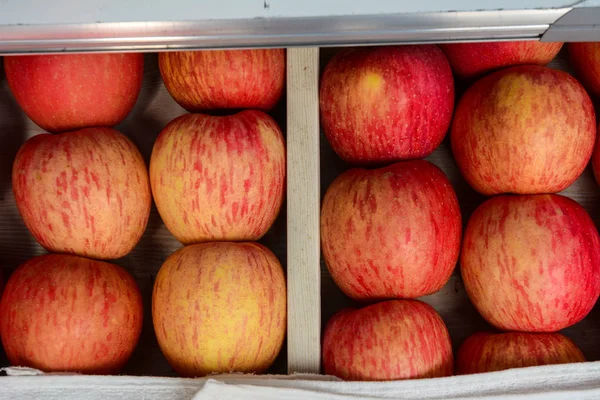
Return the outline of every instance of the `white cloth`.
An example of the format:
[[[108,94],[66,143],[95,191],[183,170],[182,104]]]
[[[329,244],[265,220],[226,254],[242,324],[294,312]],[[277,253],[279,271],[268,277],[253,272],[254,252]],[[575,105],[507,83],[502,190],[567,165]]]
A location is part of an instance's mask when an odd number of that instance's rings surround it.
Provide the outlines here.
[[[220,375],[199,379],[117,376],[96,376],[53,374],[43,374],[38,371],[26,369],[5,369],[10,376],[0,378],[0,399],[88,400],[131,400],[135,399],[156,400],[236,400],[240,399],[251,400],[320,400],[324,399],[343,400],[370,400],[383,399],[428,400],[441,399],[464,400],[482,399],[487,400],[507,399],[512,400],[527,400],[548,399],[553,400],[600,399],[600,362],[582,363],[514,369],[492,373],[434,379],[412,380],[388,382],[342,382],[332,377],[305,374],[285,376]]]

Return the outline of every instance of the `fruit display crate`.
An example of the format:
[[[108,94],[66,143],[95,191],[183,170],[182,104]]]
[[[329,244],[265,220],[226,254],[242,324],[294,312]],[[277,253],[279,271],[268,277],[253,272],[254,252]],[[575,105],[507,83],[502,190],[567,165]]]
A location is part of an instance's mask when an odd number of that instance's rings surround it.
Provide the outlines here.
[[[0,376],[0,397],[17,395],[63,399],[66,393],[76,397],[85,392],[88,398],[191,398],[202,388],[207,398],[219,398],[225,384],[237,387],[241,392],[227,392],[228,398],[284,398],[304,398],[336,396],[426,398],[481,398],[503,394],[523,396],[555,389],[567,398],[584,397],[584,389],[596,396],[600,377],[600,306],[596,306],[584,320],[562,331],[583,351],[588,364],[537,367],[486,374],[428,380],[364,384],[332,382],[333,378],[323,376],[321,349],[324,327],[333,315],[347,306],[361,306],[343,293],[334,282],[322,257],[319,231],[321,202],[329,185],[343,172],[353,167],[334,153],[319,124],[319,80],[330,57],[349,45],[513,39],[556,41],[600,41],[600,2],[590,0],[572,4],[562,1],[511,1],[483,9],[469,1],[400,5],[385,0],[350,7],[346,1],[305,2],[303,6],[292,6],[287,2],[272,0],[250,5],[245,2],[205,2],[206,14],[182,12],[192,7],[187,0],[177,0],[168,7],[147,7],[134,0],[124,10],[117,1],[60,3],[50,12],[31,14],[31,3],[10,0],[0,5],[0,54],[76,52],[145,52],[142,90],[133,111],[115,128],[126,135],[140,149],[147,166],[158,134],[173,119],[188,112],[174,101],[162,82],[155,51],[187,49],[287,47],[287,72],[285,96],[269,114],[278,122],[286,141],[286,196],[278,218],[260,242],[274,252],[286,273],[288,299],[287,332],[283,348],[266,376],[226,376],[212,380],[178,378],[159,348],[152,322],[152,292],[157,273],[168,256],[184,246],[167,230],[153,202],[148,225],[141,240],[130,254],[113,262],[130,272],[142,292],[144,319],[140,341],[120,377],[55,376]],[[20,263],[47,252],[31,236],[17,210],[11,183],[11,169],[17,151],[27,139],[42,132],[19,108],[0,68],[0,261],[5,280]],[[447,326],[455,353],[465,339],[476,332],[493,330],[471,304],[457,266],[447,284],[437,293],[419,298],[434,307]],[[467,184],[454,161],[448,135],[440,146],[425,159],[438,166],[449,179],[459,199],[463,228],[474,210],[486,199]],[[600,192],[590,167],[562,194],[575,200],[587,210],[596,226],[600,226]],[[549,66],[572,73],[564,49]],[[250,387],[280,388],[282,392],[252,393]],[[0,347],[0,368],[11,366]],[[456,100],[467,87],[456,81]]]
[[[261,241],[277,255],[287,272],[288,288],[288,323],[287,342],[276,361],[268,372],[280,376],[300,372],[321,373],[321,340],[323,328],[332,315],[344,307],[358,305],[341,292],[332,279],[321,257],[319,237],[319,216],[322,197],[333,180],[350,167],[335,154],[319,127],[318,110],[318,80],[326,64],[341,48],[301,48],[288,50],[287,94],[271,113],[283,130],[287,145],[288,187],[286,202],[276,222]],[[158,347],[150,318],[152,289],[157,272],[167,257],[182,246],[168,231],[153,206],[147,228],[140,242],[128,256],[114,261],[133,275],[142,293],[145,319],[139,345],[121,374],[133,377],[108,377],[99,381],[85,381],[92,378],[54,377],[52,382],[63,390],[75,390],[71,384],[98,385],[98,397],[107,396],[106,389],[126,391],[127,385],[145,385],[161,394],[166,390],[174,396],[185,399],[198,389],[200,380],[148,381],[148,377],[177,377]],[[0,212],[2,231],[0,253],[5,270],[12,270],[25,260],[46,252],[31,236],[18,213],[11,187],[11,167],[17,151],[27,138],[40,133],[40,128],[25,116],[16,103],[2,74],[0,105],[0,130],[5,144],[0,149],[2,162]],[[140,149],[147,164],[157,135],[169,121],[187,112],[171,98],[162,82],[157,63],[157,54],[146,54],[142,91],[133,111],[117,128],[128,136]],[[438,293],[420,298],[439,312],[448,328],[454,351],[470,334],[491,329],[468,299],[457,267],[446,285]],[[447,139],[426,159],[440,167],[450,180],[458,196],[464,224],[484,198],[469,186],[459,172]],[[593,368],[593,361],[600,360],[600,348],[597,338],[600,333],[600,312],[597,306],[583,321],[562,331],[580,347]],[[581,203],[599,225],[600,219],[597,205],[600,200],[600,191],[594,180],[591,168],[587,168],[583,175],[563,193]],[[557,69],[571,71],[563,50],[550,66]],[[515,380],[531,388],[539,384],[532,371],[528,378],[517,374]],[[578,370],[575,378],[563,369],[557,369],[563,379],[584,379],[583,372]],[[5,377],[0,380],[11,380],[11,386],[33,378]],[[232,384],[247,384],[242,377],[223,379]],[[274,384],[256,376],[256,384]],[[8,362],[2,353],[0,366],[8,366]],[[132,390],[131,399],[144,390]],[[339,394],[352,386],[338,388]],[[465,89],[458,84],[457,93]],[[306,388],[320,390],[317,385]]]

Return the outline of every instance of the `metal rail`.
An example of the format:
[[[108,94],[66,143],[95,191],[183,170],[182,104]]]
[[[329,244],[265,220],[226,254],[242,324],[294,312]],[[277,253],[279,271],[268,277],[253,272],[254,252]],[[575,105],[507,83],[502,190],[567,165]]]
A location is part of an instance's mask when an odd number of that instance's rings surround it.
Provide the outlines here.
[[[540,39],[554,23],[571,11],[572,7],[468,11],[466,4],[480,2],[458,1],[463,11],[429,11],[424,7],[407,6],[404,2],[387,2],[383,0],[371,0],[375,6],[375,13],[359,14],[365,10],[360,7],[327,16],[296,9],[270,13],[263,8],[276,6],[263,0],[259,3],[263,11],[254,14],[241,5],[254,2],[249,0],[224,0],[220,3],[240,6],[241,10],[219,11],[201,18],[197,9],[184,19],[180,12],[158,15],[153,7],[151,13],[141,10],[136,20],[129,8],[143,4],[140,0],[120,0],[122,8],[117,7],[117,0],[107,0],[115,10],[113,14],[96,10],[98,2],[82,0],[75,5],[72,13],[60,18],[55,9],[46,15],[43,10],[33,8],[34,0],[1,0],[0,5],[0,54],[105,51],[146,51],[211,48],[335,46],[397,43],[422,43],[431,42],[522,39]],[[173,8],[192,0],[171,0]],[[396,3],[415,12],[397,12],[401,9]],[[565,3],[559,0],[546,0],[545,3]],[[336,0],[322,0],[323,4],[336,3]],[[23,7],[30,2],[30,13]],[[437,0],[438,6],[446,1]],[[536,0],[523,0],[525,4]],[[207,1],[196,1],[201,5]],[[503,0],[509,3],[517,1]]]

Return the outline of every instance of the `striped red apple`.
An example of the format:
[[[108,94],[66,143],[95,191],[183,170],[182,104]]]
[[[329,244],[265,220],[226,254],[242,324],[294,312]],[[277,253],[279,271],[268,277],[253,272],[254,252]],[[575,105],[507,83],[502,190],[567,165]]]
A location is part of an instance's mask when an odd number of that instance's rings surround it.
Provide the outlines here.
[[[245,49],[243,50],[222,50],[171,52],[159,53],[159,67],[165,85],[171,95],[182,107],[191,112],[219,109],[252,109],[269,110],[274,107],[283,94],[285,77],[285,49]]]
[[[448,280],[458,260],[462,226],[459,204],[450,182],[440,169],[427,161],[417,160],[397,163],[387,167],[372,170],[352,169],[345,172],[332,183],[324,197],[321,212],[321,238],[323,255],[333,279],[346,295],[358,300],[401,298],[415,298],[438,291]]]
[[[438,147],[445,135],[451,121],[454,102],[454,84],[451,70],[447,60],[439,48],[433,45],[403,46],[360,48],[345,50],[336,55],[327,65],[321,79],[320,90],[320,110],[323,129],[332,148],[343,159],[354,164],[372,164],[425,157]]]
[[[460,100],[452,123],[451,134],[452,150],[458,167],[469,184],[480,193],[490,195],[505,193],[530,194],[558,192],[568,187],[581,175],[590,159],[594,145],[596,133],[595,113],[591,100],[580,83],[567,73],[539,66],[519,66],[498,71],[481,79],[471,86]]]
[[[495,334],[480,332],[471,336],[461,345],[456,357],[456,374],[469,374],[498,371],[507,369],[543,365],[584,362],[585,358],[580,350],[570,339],[558,333],[529,333],[515,332]]]
[[[139,241],[146,227],[151,205],[151,195],[147,170],[140,152],[132,142],[116,130],[109,128],[86,128],[82,130],[58,134],[40,134],[29,139],[20,149],[13,164],[12,181],[16,204],[26,225],[38,242],[51,252],[76,254],[82,256],[100,259],[116,259],[129,253]]]
[[[600,44],[595,42],[582,42],[580,43],[570,43],[567,45],[569,54],[570,61],[578,77],[590,93],[596,96],[600,95]]]
[[[32,367],[48,372],[80,372],[94,374],[117,374],[128,360],[135,348],[141,332],[143,315],[142,299],[135,281],[125,270],[116,265],[71,255],[50,254],[30,259],[17,268],[7,282],[0,304],[0,335],[6,354],[11,365]]]
[[[453,357],[450,339],[446,326],[435,310],[425,303],[415,300],[393,300],[375,304],[359,309],[344,309],[332,317],[325,328],[323,343],[323,363],[325,373],[347,380],[376,381],[450,376],[453,372]]]
[[[466,227],[460,261],[462,276],[466,290],[472,302],[481,314],[489,323],[502,330],[532,332],[554,332],[575,324],[588,314],[598,299],[600,292],[600,238],[592,220],[585,210],[573,200],[559,195],[526,195],[518,196],[504,195],[487,200],[473,213]]]
[[[33,121],[46,131],[56,133],[90,127],[105,126],[112,127],[121,122],[132,109],[136,102],[141,88],[144,62],[142,54],[128,53],[126,54],[76,54],[8,56],[4,58],[4,67],[8,84],[18,103]]]
[[[554,43],[535,41],[503,41],[499,42],[453,43],[439,45],[446,56],[455,74],[462,78],[471,78],[480,76],[488,72],[505,67],[528,64],[539,65],[546,65],[556,57],[564,43]]]
[[[150,180],[156,206],[169,231],[180,241],[185,244],[219,240],[239,241],[258,240],[266,233],[277,217],[283,200],[285,177],[285,146],[281,132],[275,121],[265,113],[254,110],[246,110],[230,116],[219,117],[200,114],[188,114],[175,119],[165,127],[157,139],[153,149],[150,164]]]
[[[205,375],[215,372],[263,372],[269,368],[281,349],[286,329],[286,286],[282,267],[274,254],[260,244],[252,243],[214,242],[187,246],[167,258],[156,278],[152,300],[154,329],[161,349],[170,364],[180,375],[192,377]]]
[[[593,173],[596,181],[600,186],[600,136],[598,137],[597,137],[594,149],[591,160],[592,167]]]

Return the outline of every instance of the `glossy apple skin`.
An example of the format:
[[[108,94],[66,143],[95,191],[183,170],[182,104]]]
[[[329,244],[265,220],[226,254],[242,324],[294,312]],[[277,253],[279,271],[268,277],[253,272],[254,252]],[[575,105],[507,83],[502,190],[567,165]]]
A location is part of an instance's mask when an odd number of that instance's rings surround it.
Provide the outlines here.
[[[599,96],[600,94],[600,43],[591,42],[587,43],[581,42],[583,43],[569,43],[567,46],[569,54],[570,62],[574,69],[578,78],[586,88],[592,95]]]
[[[150,180],[156,206],[166,226],[175,237],[184,244],[189,244],[210,241],[254,241],[262,237],[272,225],[278,215],[283,199],[285,184],[285,146],[281,132],[274,120],[263,112],[251,110],[224,117],[218,117],[201,114],[188,114],[171,121],[160,134],[154,146],[150,163]]]
[[[151,204],[151,194],[147,170],[140,152],[130,140],[113,128],[86,128],[81,130],[54,135],[50,134],[40,134],[26,141],[17,154],[13,165],[12,182],[17,207],[26,225],[37,241],[49,251],[59,253],[68,253],[98,259],[116,259],[129,253],[139,241],[147,225]]]
[[[21,265],[11,276],[7,283],[0,304],[0,336],[9,361],[14,366],[26,366],[49,372],[81,372],[91,374],[117,374],[130,357],[137,344],[142,329],[143,309],[141,294],[133,278],[123,269],[116,265],[71,255],[48,254],[30,259]]]
[[[546,65],[556,57],[564,43],[549,43],[537,41],[506,41],[501,42],[457,43],[441,44],[439,45],[448,59],[454,73],[461,78],[474,78],[491,71],[506,67],[518,65]]]
[[[591,161],[593,172],[596,181],[600,186],[600,137],[597,137],[596,143],[594,149],[592,156]]]
[[[354,381],[376,381],[440,377],[453,375],[453,357],[450,339],[446,326],[435,310],[428,305],[417,300],[391,300],[368,306],[361,309],[344,309],[333,316],[326,326],[323,341],[323,362],[325,374],[333,375],[345,380]]]
[[[273,108],[282,96],[285,82],[285,49],[248,49],[246,50],[224,50],[169,52],[159,53],[159,68],[166,87],[173,98],[188,111],[195,112],[218,109],[250,109],[269,110]]]
[[[559,195],[534,195],[512,196],[506,195],[492,198],[481,205],[473,214],[466,227],[461,255],[461,272],[466,291],[476,308],[489,323],[502,330],[532,332],[554,332],[575,324],[585,317],[595,304],[600,293],[600,239],[592,220],[583,208],[573,200]]]
[[[322,126],[329,142],[336,153],[345,161],[356,164],[372,164],[419,158],[429,155],[443,140],[451,120],[454,103],[454,84],[449,64],[440,49],[433,45],[405,46],[358,48],[340,52],[328,63],[321,79],[320,90],[320,111]]]
[[[585,358],[579,348],[568,338],[558,333],[526,333],[516,332],[495,334],[480,332],[469,337],[459,348],[456,359],[456,374],[470,374],[497,371],[515,368],[543,365],[584,362]]]
[[[485,195],[508,193],[524,194],[555,193],[565,189],[582,174],[592,154],[596,133],[595,113],[591,100],[581,85],[567,73],[539,66],[518,66],[496,72],[481,79],[468,89],[458,104],[451,129],[451,141],[454,157],[461,172],[469,184],[476,190]]]
[[[129,114],[136,102],[141,88],[143,73],[143,54],[128,53],[126,54],[74,54],[10,56],[4,57],[4,68],[8,84],[18,103],[30,119],[46,131],[55,133],[80,129],[86,127],[106,126],[111,127],[117,125]]]
[[[369,170],[361,169],[351,169],[339,176],[328,189],[324,198],[321,213],[321,239],[323,255],[332,277],[345,294],[357,300],[400,298],[415,298],[438,291],[448,280],[458,260],[462,226],[459,205],[454,191],[448,179],[439,168],[424,160],[416,160],[397,163],[387,167]]]
[[[161,349],[171,366],[182,376],[195,377],[218,372],[225,373],[232,372],[261,373],[268,369],[280,351],[286,331],[286,286],[282,267],[273,253],[262,245],[255,243],[212,242],[187,246],[168,257],[157,275],[154,287],[152,303],[154,329]]]

